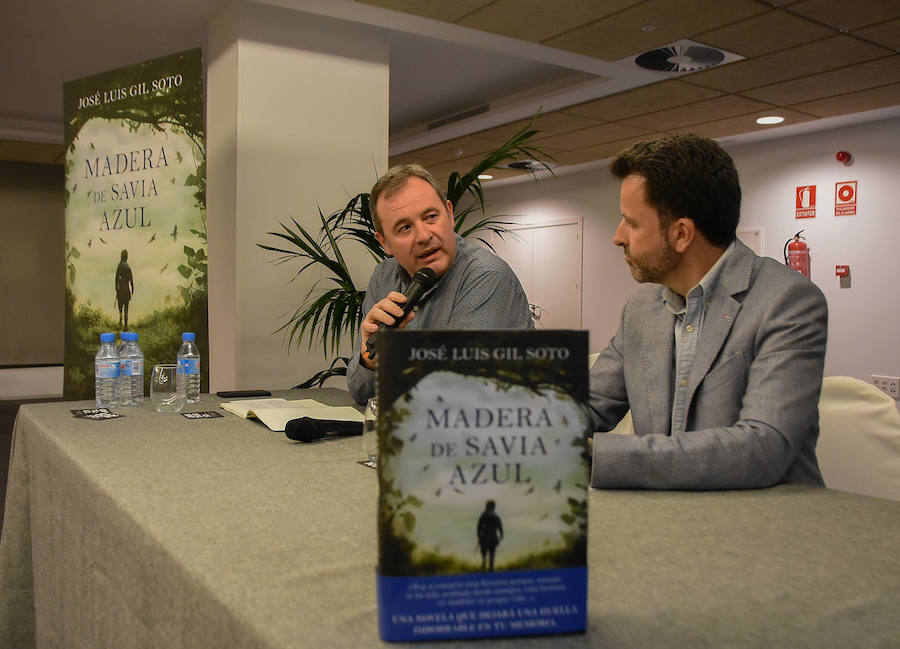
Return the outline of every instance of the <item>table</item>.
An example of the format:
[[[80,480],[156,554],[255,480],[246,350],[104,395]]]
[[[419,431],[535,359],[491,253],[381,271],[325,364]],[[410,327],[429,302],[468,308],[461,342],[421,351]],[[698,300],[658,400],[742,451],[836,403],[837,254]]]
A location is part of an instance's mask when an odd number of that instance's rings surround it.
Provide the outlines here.
[[[355,462],[364,455],[359,437],[300,445],[252,421],[233,416],[201,421],[154,413],[150,405],[118,410],[126,417],[102,422],[74,419],[69,408],[90,407],[90,402],[30,404],[22,407],[15,426],[3,536],[0,545],[0,648],[265,648],[382,646],[377,633],[374,569],[376,558],[376,472]],[[823,489],[781,485],[771,489],[733,492],[592,491],[590,497],[588,633],[488,641],[491,647],[816,647],[900,647],[900,503]],[[335,406],[352,403],[345,392],[332,389],[275,394],[292,398],[314,398]],[[197,410],[217,409],[219,399],[204,394]],[[476,646],[473,642],[440,642],[439,647]]]

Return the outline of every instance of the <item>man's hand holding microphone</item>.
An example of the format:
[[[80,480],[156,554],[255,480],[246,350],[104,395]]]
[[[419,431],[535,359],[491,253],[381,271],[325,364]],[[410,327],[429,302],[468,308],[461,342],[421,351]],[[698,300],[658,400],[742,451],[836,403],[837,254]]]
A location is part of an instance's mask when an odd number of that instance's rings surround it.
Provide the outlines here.
[[[370,370],[375,369],[375,334],[382,329],[391,328],[404,328],[415,315],[415,307],[419,305],[424,295],[436,283],[435,273],[430,267],[426,266],[415,272],[405,293],[393,291],[385,298],[376,303],[365,316],[361,324],[361,346],[360,359],[362,364]]]

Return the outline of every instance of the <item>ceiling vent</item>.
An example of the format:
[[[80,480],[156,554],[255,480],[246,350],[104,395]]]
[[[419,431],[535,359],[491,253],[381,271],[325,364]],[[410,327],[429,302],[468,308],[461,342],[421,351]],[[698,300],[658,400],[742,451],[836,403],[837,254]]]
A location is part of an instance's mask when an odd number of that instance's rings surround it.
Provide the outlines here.
[[[742,59],[742,56],[711,47],[694,41],[684,39],[619,61],[643,69],[675,75],[690,73]]]
[[[555,164],[549,161],[545,163],[535,160],[529,160],[520,160],[511,162],[500,166],[519,171],[528,171],[532,172],[542,170],[556,166]]]

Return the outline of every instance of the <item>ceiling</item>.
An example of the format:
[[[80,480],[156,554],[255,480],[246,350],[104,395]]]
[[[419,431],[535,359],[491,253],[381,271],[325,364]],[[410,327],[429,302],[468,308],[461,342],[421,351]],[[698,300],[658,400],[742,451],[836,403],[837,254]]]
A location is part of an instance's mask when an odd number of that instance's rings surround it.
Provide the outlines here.
[[[464,171],[520,128],[541,108],[534,142],[562,167],[606,159],[634,141],[662,133],[692,131],[719,139],[790,133],[793,126],[824,127],[838,117],[863,119],[900,106],[900,0],[592,0],[265,0],[270,3],[385,28],[391,43],[391,163],[417,160],[444,179],[452,171]],[[5,0],[0,8],[0,60],[6,61],[0,70],[0,160],[62,163],[62,82],[204,44],[207,22],[226,3],[222,0],[161,0],[129,6],[113,0]],[[687,38],[734,55],[739,60],[696,72],[672,74],[642,70],[631,62],[637,54]],[[774,113],[786,118],[780,126],[758,126],[754,119]],[[426,125],[474,108],[473,115],[432,129]],[[497,178],[522,173],[506,169],[495,172]]]

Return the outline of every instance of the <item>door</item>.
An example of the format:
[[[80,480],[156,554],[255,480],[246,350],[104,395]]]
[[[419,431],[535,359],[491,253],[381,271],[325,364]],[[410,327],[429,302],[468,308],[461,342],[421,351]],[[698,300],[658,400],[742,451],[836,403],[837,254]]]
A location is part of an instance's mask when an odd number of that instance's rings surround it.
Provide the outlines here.
[[[500,257],[507,261],[520,280],[530,303],[537,327],[552,329],[581,329],[582,311],[582,221],[580,217],[576,219],[560,220],[544,223],[518,224],[507,227],[513,232],[501,239],[498,235],[492,234],[492,244]]]

